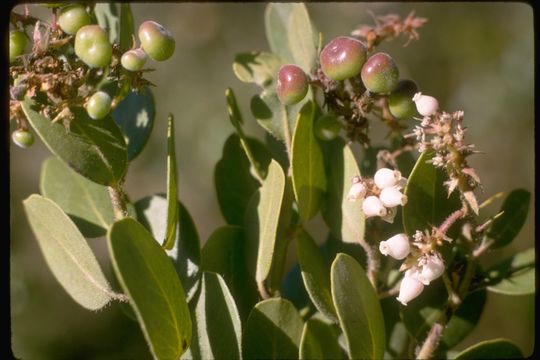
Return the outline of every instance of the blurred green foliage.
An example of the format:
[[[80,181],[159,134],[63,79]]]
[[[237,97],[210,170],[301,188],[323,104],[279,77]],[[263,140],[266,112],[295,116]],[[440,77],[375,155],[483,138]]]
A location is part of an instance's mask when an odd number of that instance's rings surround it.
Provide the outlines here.
[[[468,141],[485,153],[470,158],[483,182],[482,200],[495,193],[521,187],[534,192],[534,53],[533,12],[529,5],[521,3],[317,3],[307,5],[313,20],[324,36],[325,43],[336,36],[348,34],[361,23],[374,24],[368,10],[378,14],[396,13],[404,17],[412,10],[429,20],[420,31],[420,39],[403,48],[406,38],[384,43],[378,49],[391,53],[398,63],[402,78],[413,78],[424,93],[437,97],[445,111],[464,110]],[[223,225],[213,185],[213,172],[227,138],[234,130],[228,119],[224,94],[228,85],[234,89],[246,123],[244,127],[247,134],[263,139],[263,132],[249,114],[249,101],[256,89],[237,80],[231,69],[236,53],[256,50],[269,51],[264,33],[263,16],[265,4],[204,3],[198,4],[132,4],[136,27],[145,20],[156,20],[169,29],[176,39],[176,52],[169,61],[155,65],[157,71],[148,74],[149,80],[158,85],[154,90],[157,115],[155,126],[147,147],[131,165],[125,188],[133,201],[166,189],[166,113],[175,114],[179,186],[179,198],[191,212],[203,243],[217,226]],[[30,194],[39,192],[38,183],[41,163],[50,154],[40,141],[31,150],[23,150],[12,145],[10,158],[11,208],[11,299],[12,349],[17,357],[25,359],[88,359],[151,358],[138,325],[124,315],[116,304],[95,313],[83,309],[70,298],[56,281],[47,266],[23,214],[21,200]],[[461,350],[481,340],[503,337],[516,341],[527,357],[534,348],[534,296],[510,297],[490,293],[478,327],[456,349]],[[529,216],[518,238],[507,248],[493,251],[490,259],[493,263],[523,249],[534,246],[534,205],[530,204]],[[104,237],[89,241],[109,280],[113,278]],[[30,4],[30,14],[46,19],[50,19],[50,11]],[[372,130],[373,143],[383,142],[385,129],[375,124]],[[317,228],[317,218],[310,226]],[[499,203],[491,208],[494,214]],[[20,13],[22,6],[13,9]]]

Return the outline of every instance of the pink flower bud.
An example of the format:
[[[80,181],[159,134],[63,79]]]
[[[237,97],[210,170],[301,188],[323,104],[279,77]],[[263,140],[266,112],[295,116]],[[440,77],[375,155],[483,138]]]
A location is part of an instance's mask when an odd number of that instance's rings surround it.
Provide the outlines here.
[[[420,281],[418,279],[411,270],[407,270],[405,275],[401,282],[400,287],[400,291],[398,296],[396,299],[404,305],[406,306],[408,302],[412,300],[418,296],[422,292],[424,288],[424,284]]]
[[[375,216],[385,216],[387,212],[386,208],[383,205],[379,198],[375,196],[369,196],[364,199],[363,205],[362,203],[362,208],[366,218],[372,217]]]
[[[431,281],[435,280],[442,275],[445,269],[444,263],[442,259],[437,255],[432,255],[434,256],[429,256],[423,265],[419,275],[419,280],[425,285],[429,285]]]
[[[353,202],[365,196],[366,192],[366,188],[364,183],[360,181],[361,182],[355,182],[351,187],[348,193],[347,198],[348,200]]]
[[[408,199],[406,195],[402,194],[396,187],[386,187],[380,192],[379,198],[385,207],[395,207],[399,205],[405,205]]]
[[[389,255],[393,258],[399,260],[404,259],[410,253],[410,249],[409,240],[407,235],[402,233],[403,234],[397,234],[385,241],[381,241],[379,247],[380,252],[385,256]]]
[[[397,184],[401,178],[401,173],[396,170],[392,170],[388,168],[381,168],[375,173],[374,177],[374,181],[377,187],[381,189],[388,187],[391,187]]]
[[[438,110],[439,106],[438,100],[431,96],[421,95],[423,93],[419,92],[414,95],[413,100],[416,104],[416,106],[418,113],[424,116],[428,116],[434,114]]]

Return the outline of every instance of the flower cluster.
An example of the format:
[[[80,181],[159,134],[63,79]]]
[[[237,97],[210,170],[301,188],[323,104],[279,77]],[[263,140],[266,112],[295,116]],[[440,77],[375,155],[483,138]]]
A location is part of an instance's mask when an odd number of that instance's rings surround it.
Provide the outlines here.
[[[463,125],[464,111],[457,111],[450,113],[439,111],[439,103],[435,98],[418,93],[413,96],[418,112],[424,117],[419,119],[421,125],[417,125],[411,134],[406,135],[406,137],[416,137],[417,147],[420,152],[433,151],[433,156],[430,161],[435,167],[444,169],[447,173],[449,178],[445,183],[449,196],[457,188],[460,192],[463,200],[477,215],[478,207],[473,190],[480,184],[480,180],[474,169],[467,164],[466,157],[476,152],[473,145],[464,143],[464,134],[466,129]]]
[[[398,234],[385,241],[381,241],[379,245],[379,251],[385,256],[389,255],[393,258],[399,260],[405,259],[399,270],[405,272],[404,277],[401,282],[397,300],[405,305],[420,294],[426,286],[443,274],[445,268],[443,260],[439,252],[435,250],[436,246],[440,245],[443,240],[449,241],[449,238],[439,236],[436,232],[430,234],[417,231],[413,237],[412,246],[406,234]]]
[[[396,206],[407,204],[407,196],[402,192],[406,179],[402,177],[400,171],[387,168],[381,168],[375,174],[373,179],[362,180],[359,176],[352,177],[352,185],[347,196],[349,201],[354,201],[363,198],[362,209],[366,218],[378,216],[391,224],[396,214]]]

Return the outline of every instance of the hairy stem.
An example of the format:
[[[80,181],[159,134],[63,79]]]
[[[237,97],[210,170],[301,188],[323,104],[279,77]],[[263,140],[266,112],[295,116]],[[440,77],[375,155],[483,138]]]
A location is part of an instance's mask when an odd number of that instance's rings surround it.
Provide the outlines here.
[[[427,336],[425,341],[422,346],[419,350],[416,356],[417,359],[430,359],[433,355],[439,344],[446,321],[446,314],[444,311],[440,318],[431,328]]]
[[[454,212],[441,224],[437,230],[437,232],[440,236],[444,236],[451,226],[458,220],[463,216],[465,215],[467,210],[466,207],[464,207]]]
[[[376,291],[377,289],[377,274],[379,266],[379,261],[375,249],[364,240],[360,240],[359,243],[362,247],[366,253],[367,259],[367,275],[370,282]]]
[[[114,216],[116,221],[120,220],[127,216],[127,210],[126,205],[123,199],[122,191],[120,186],[109,186],[108,191],[111,202],[113,208]]]

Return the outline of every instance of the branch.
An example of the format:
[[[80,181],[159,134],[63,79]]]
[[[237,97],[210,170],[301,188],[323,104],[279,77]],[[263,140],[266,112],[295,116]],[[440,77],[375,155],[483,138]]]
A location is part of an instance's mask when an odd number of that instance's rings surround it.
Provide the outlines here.
[[[127,216],[127,210],[126,205],[123,199],[122,191],[120,187],[110,186],[109,185],[108,190],[112,205],[115,219],[117,221],[122,219]]]

